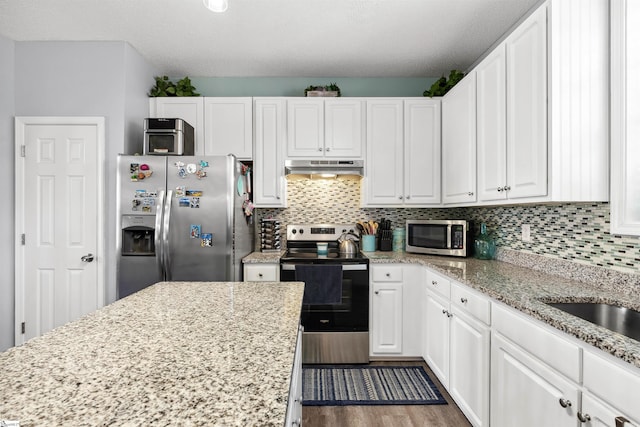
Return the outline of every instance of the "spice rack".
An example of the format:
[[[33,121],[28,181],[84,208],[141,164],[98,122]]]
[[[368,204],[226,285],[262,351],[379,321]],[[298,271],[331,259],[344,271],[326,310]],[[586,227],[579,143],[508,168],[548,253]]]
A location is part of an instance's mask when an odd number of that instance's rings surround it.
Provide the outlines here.
[[[280,221],[273,219],[261,219],[260,229],[261,241],[261,252],[278,252],[281,250],[280,229]]]

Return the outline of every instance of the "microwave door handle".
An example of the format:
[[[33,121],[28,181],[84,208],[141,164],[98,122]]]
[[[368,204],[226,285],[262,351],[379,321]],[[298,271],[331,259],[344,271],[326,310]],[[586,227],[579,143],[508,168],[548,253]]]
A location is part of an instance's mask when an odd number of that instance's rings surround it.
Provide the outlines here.
[[[162,234],[163,210],[165,198],[165,192],[166,191],[162,190],[159,192],[158,203],[156,207],[155,228],[155,233],[154,240],[155,250],[156,266],[158,270],[160,280],[164,280],[164,270],[163,259],[164,255]]]
[[[450,225],[447,225],[447,248],[450,249],[451,249],[452,245],[451,238],[452,225],[448,224]]]
[[[171,267],[171,255],[169,245],[169,234],[171,214],[172,199],[173,191],[168,189],[166,198],[164,204],[163,224],[162,237],[162,242],[164,257],[164,264],[166,280],[170,281],[172,276]]]

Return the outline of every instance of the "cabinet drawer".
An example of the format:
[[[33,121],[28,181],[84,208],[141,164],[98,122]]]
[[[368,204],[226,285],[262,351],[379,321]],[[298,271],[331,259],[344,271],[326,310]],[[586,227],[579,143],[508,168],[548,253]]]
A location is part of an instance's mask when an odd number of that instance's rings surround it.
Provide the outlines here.
[[[372,280],[375,282],[402,282],[403,278],[403,271],[401,266],[372,266]]]
[[[583,359],[583,383],[585,388],[589,389],[591,393],[599,397],[621,412],[625,415],[636,420],[640,420],[640,407],[638,404],[638,396],[637,391],[640,390],[640,370],[625,362],[623,365],[617,361],[609,361],[589,351],[585,351]]]
[[[428,271],[427,280],[427,289],[434,291],[448,299],[450,298],[451,281],[447,278],[439,274],[435,273],[431,271]]]
[[[473,291],[467,287],[456,283],[451,284],[451,301],[459,307],[474,317],[488,325],[491,323],[491,302],[486,298]]]
[[[492,304],[492,318],[493,328],[539,359],[574,381],[579,383],[581,370],[581,348],[576,344],[570,342],[555,333],[538,321],[528,317],[500,304]]]
[[[271,264],[253,264],[249,265],[244,265],[244,281],[279,281],[279,265]]]

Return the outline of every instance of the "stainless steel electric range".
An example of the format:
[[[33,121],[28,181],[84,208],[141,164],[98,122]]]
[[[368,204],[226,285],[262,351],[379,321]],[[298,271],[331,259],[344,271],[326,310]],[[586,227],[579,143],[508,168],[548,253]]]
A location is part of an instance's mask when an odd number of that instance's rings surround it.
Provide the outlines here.
[[[287,250],[280,262],[280,281],[305,281],[305,286],[301,322],[304,328],[303,339],[303,363],[316,364],[369,363],[369,260],[358,251],[354,254],[340,254],[338,240],[345,231],[358,235],[355,224],[307,224],[307,225],[287,225]],[[326,243],[328,247],[325,255],[322,250],[318,253],[318,243]]]

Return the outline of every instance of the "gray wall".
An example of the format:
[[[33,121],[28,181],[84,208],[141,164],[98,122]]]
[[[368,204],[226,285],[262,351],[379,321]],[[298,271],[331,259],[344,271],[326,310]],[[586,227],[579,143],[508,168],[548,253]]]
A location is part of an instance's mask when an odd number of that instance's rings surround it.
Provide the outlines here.
[[[148,115],[148,99],[146,95],[158,71],[143,60],[139,54],[125,42],[15,42],[0,38],[0,92],[2,96],[0,100],[0,140],[8,152],[13,153],[13,116],[104,116],[106,125],[105,169],[106,209],[105,263],[107,274],[105,282],[105,303],[115,301],[115,175],[117,154],[124,153],[142,137],[142,119]],[[13,302],[14,282],[13,239],[2,239],[0,249],[0,352],[13,344]],[[13,156],[0,156],[0,185],[4,193],[14,199]],[[13,236],[13,205],[0,204],[2,235]]]
[[[15,94],[14,89],[14,58],[15,42],[0,36],[0,90],[0,143],[3,153],[0,157],[0,194],[4,194],[5,202],[0,204],[0,236],[4,236],[0,241],[0,352],[14,345],[14,226],[14,197],[14,127],[13,123]]]

